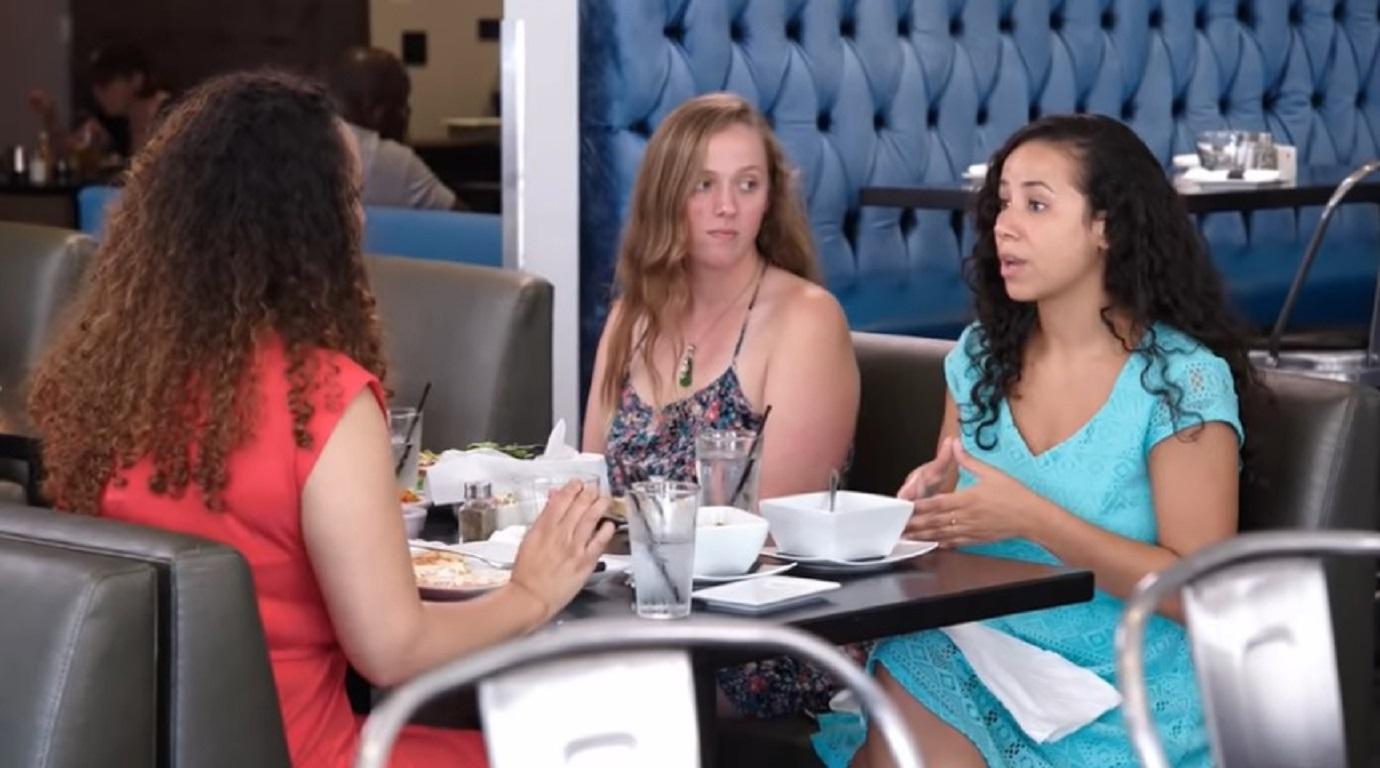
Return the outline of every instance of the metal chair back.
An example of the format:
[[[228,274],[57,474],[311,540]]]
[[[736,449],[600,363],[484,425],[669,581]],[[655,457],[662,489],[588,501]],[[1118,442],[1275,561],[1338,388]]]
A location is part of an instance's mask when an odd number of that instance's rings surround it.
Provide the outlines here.
[[[587,766],[657,766],[663,768],[701,765],[689,651],[695,648],[737,649],[765,655],[786,653],[816,664],[854,692],[862,709],[882,736],[898,768],[920,768],[922,761],[902,717],[878,685],[847,657],[824,641],[795,629],[757,621],[696,617],[687,621],[663,622],[629,619],[579,621],[455,660],[396,688],[365,722],[355,768],[383,768],[400,729],[424,702],[446,691],[478,682],[491,768],[572,768]]]
[[[1325,555],[1380,556],[1380,535],[1372,531],[1274,531],[1243,534],[1184,558],[1165,571],[1147,576],[1128,600],[1116,634],[1118,683],[1124,699],[1123,712],[1135,751],[1145,768],[1167,768],[1168,763],[1152,723],[1145,681],[1143,647],[1145,625],[1162,600],[1180,591],[1215,765],[1231,768],[1306,764],[1315,768],[1346,768],[1347,752],[1329,598],[1321,558]]]

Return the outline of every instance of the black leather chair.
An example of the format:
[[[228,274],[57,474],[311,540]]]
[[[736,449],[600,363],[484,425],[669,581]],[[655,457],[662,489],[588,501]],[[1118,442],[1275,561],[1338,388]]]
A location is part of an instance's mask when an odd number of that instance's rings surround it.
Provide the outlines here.
[[[156,705],[156,760],[121,760],[112,765],[161,765],[171,768],[287,767],[289,763],[279,709],[248,566],[235,550],[209,541],[112,521],[29,507],[0,504],[0,547],[55,550],[77,558],[100,558],[147,569],[153,574],[152,633],[145,643],[125,650],[155,665],[146,693]],[[43,679],[27,690],[11,685],[8,676],[0,696],[50,698],[53,690]],[[17,593],[12,599],[32,610],[41,610],[44,602]],[[8,593],[11,582],[0,577],[0,592]],[[81,747],[83,735],[73,735],[73,746]],[[5,627],[14,613],[5,609]],[[95,690],[91,696],[115,695]],[[86,682],[82,690],[101,686]]]
[[[1243,415],[1248,429],[1250,471],[1243,478],[1240,500],[1241,530],[1291,529],[1376,529],[1380,516],[1380,393],[1368,388],[1270,371],[1261,373],[1272,397],[1251,405]],[[862,399],[855,440],[855,458],[848,485],[856,490],[893,494],[911,469],[934,456],[945,394],[943,359],[953,342],[861,333],[852,335],[861,373]],[[1327,564],[1351,763],[1363,764],[1370,722],[1375,571],[1372,563],[1338,561]]]
[[[0,221],[0,433],[13,428],[11,424],[23,421],[24,388],[30,369],[37,361],[60,318],[75,296],[94,248],[94,241],[82,234],[59,228]],[[32,501],[37,497],[33,481],[37,468],[28,444],[0,442],[0,486],[0,498],[13,498],[13,483],[27,486],[25,495]]]
[[[158,579],[153,566],[124,558],[65,549],[38,542],[0,538],[0,669],[4,670],[0,694],[0,765],[63,768],[107,766],[147,766],[156,765],[157,676],[152,652],[158,631],[157,601]]]
[[[95,244],[88,236],[65,229],[0,221],[0,393],[21,389],[30,367],[41,353],[60,316],[75,295]]]
[[[385,256],[367,257],[372,287],[376,295],[390,368],[386,384],[398,405],[415,405],[427,381],[432,383],[422,426],[422,447],[438,450],[461,447],[476,441],[531,444],[545,442],[552,423],[552,285],[543,279],[521,272],[453,263]]]
[[[893,495],[913,468],[933,457],[941,426],[946,390],[942,361],[954,342],[945,340],[863,333],[853,333],[853,342],[860,372],[860,407],[854,438],[854,456],[846,481],[852,490]]]

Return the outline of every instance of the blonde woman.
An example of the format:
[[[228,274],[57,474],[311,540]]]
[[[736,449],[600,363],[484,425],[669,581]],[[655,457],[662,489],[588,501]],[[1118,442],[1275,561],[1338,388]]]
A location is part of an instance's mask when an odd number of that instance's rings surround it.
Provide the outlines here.
[[[760,498],[825,488],[831,470],[844,466],[852,439],[859,398],[858,372],[845,319],[837,300],[820,285],[809,233],[784,154],[763,117],[737,96],[718,92],[689,100],[668,115],[650,139],[635,184],[616,269],[615,298],[596,357],[583,434],[583,449],[607,455],[613,492],[620,493],[630,481],[628,471],[694,480],[694,435],[705,429],[761,429],[765,408],[773,413],[761,436]],[[734,704],[748,713],[772,715],[821,704],[827,699],[827,682],[791,667],[777,671],[781,686],[764,681],[761,675],[723,680]]]

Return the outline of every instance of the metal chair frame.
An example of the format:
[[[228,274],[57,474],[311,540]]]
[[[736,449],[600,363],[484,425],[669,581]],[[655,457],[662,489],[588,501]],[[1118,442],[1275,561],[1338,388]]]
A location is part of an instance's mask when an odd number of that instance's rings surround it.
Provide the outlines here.
[[[1128,600],[1116,633],[1116,671],[1130,738],[1143,767],[1169,768],[1151,718],[1145,678],[1143,642],[1145,626],[1161,601],[1181,590],[1215,765],[1225,766],[1306,764],[1318,768],[1347,765],[1337,667],[1332,644],[1331,616],[1321,556],[1380,556],[1380,533],[1369,531],[1270,531],[1243,534],[1183,558],[1162,572],[1146,576]],[[1252,665],[1268,661],[1267,676]],[[1282,660],[1300,664],[1280,666]]]
[[[542,664],[617,651],[675,650],[686,654],[691,648],[749,649],[755,653],[790,654],[816,664],[856,694],[857,700],[887,745],[898,768],[922,768],[923,762],[901,715],[876,682],[839,651],[822,640],[797,629],[757,621],[697,617],[685,621],[659,622],[638,619],[592,620],[574,622],[452,661],[417,677],[394,690],[365,722],[355,764],[356,768],[383,768],[400,729],[425,702],[448,690],[488,680],[501,680],[504,675]]]

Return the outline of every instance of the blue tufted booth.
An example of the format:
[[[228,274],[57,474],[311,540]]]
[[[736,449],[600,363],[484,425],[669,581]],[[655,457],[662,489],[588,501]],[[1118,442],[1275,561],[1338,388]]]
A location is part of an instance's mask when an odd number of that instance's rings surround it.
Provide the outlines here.
[[[498,268],[502,268],[502,218],[496,214],[425,210],[366,206],[363,249],[366,253],[458,262]],[[97,237],[102,229],[107,210],[118,198],[119,191],[116,187],[94,185],[83,188],[78,194],[78,221],[80,230]]]
[[[1279,141],[1298,146],[1300,164],[1353,166],[1376,155],[1380,117],[1377,0],[581,0],[581,177],[582,339],[590,351],[602,324],[619,230],[632,180],[647,136],[674,105],[698,93],[722,89],[741,93],[767,115],[799,170],[823,272],[855,329],[952,336],[969,316],[958,264],[971,239],[956,215],[858,206],[859,188],[954,180],[969,163],[982,162],[1016,127],[1041,114],[1087,110],[1117,116],[1131,125],[1168,168],[1172,155],[1191,152],[1197,131],[1225,127],[1271,131]],[[1210,214],[1199,219],[1214,260],[1226,275],[1235,303],[1259,326],[1272,321],[1320,209]],[[1350,207],[1334,221],[1295,320],[1314,325],[1363,323],[1370,313],[1380,221],[1372,207]]]

